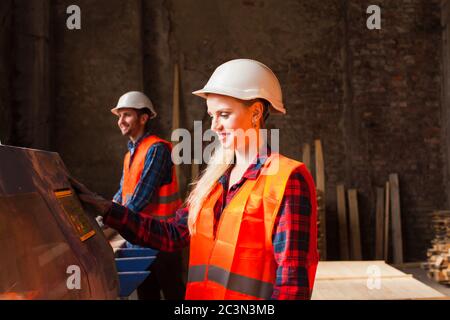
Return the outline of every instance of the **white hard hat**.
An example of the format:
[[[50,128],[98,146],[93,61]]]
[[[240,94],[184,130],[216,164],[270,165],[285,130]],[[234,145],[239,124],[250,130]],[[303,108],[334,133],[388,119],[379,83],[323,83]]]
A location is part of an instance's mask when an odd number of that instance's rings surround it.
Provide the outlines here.
[[[203,89],[195,91],[192,93],[206,99],[207,95],[211,93],[229,96],[243,100],[250,100],[260,98],[267,100],[271,105],[271,112],[286,114],[282,99],[282,93],[280,84],[277,78],[270,68],[263,64],[257,61],[249,59],[236,59],[227,62],[216,68],[209,80]]]
[[[151,101],[144,93],[137,91],[131,91],[126,93],[120,97],[116,107],[110,110],[113,114],[118,115],[117,109],[125,108],[142,109],[146,108],[151,112],[150,119],[155,118],[157,114]]]

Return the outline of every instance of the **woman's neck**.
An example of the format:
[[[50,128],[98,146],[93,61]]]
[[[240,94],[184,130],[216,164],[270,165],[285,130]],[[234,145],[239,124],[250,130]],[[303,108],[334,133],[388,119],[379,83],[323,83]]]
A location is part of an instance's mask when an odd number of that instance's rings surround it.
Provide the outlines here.
[[[257,142],[252,144],[250,143],[247,144],[241,148],[236,148],[235,151],[235,166],[240,167],[248,167],[250,164],[254,162],[256,158],[261,147],[262,141],[262,139],[257,139]]]

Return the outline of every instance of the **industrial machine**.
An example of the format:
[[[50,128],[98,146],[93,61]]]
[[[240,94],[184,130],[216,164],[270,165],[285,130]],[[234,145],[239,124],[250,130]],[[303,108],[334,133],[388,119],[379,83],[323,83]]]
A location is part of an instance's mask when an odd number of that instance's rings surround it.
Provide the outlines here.
[[[145,271],[154,259],[155,250],[116,250],[116,255],[96,220],[84,210],[67,178],[68,173],[63,162],[57,153],[0,145],[0,299],[114,299],[128,296],[150,272]]]

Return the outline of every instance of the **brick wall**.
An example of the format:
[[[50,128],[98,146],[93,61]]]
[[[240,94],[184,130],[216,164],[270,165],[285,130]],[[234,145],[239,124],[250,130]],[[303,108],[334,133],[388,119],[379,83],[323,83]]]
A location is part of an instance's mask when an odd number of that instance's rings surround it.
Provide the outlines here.
[[[160,117],[155,120],[154,127],[164,138],[170,138],[174,62],[180,65],[181,89],[181,125],[192,131],[193,121],[205,119],[205,102],[190,92],[203,86],[216,66],[230,59],[244,57],[257,59],[271,67],[278,76],[282,84],[288,115],[270,119],[268,127],[281,129],[281,150],[290,157],[301,159],[301,145],[322,139],[326,167],[328,251],[330,260],[339,258],[336,204],[336,183],[343,183],[349,188],[358,188],[364,259],[372,259],[374,252],[374,222],[376,187],[383,186],[390,173],[399,173],[405,256],[406,261],[423,260],[431,236],[428,224],[430,211],[445,208],[447,183],[444,177],[446,141],[441,122],[441,49],[440,8],[438,0],[366,1],[325,0],[320,2],[285,0],[253,0],[231,1],[208,0],[76,1],[82,10],[82,30],[70,31],[65,28],[65,9],[72,1],[59,0],[52,2],[50,18],[53,37],[51,43],[53,93],[55,116],[52,123],[53,150],[60,152],[69,168],[92,188],[106,196],[111,196],[117,186],[126,139],[120,136],[114,119],[107,111],[124,91],[144,89],[156,105]],[[382,30],[366,29],[366,8],[373,3],[382,8]],[[7,72],[2,67],[0,98],[7,97]],[[182,189],[190,180],[189,166],[182,167]],[[0,117],[4,117],[12,109],[2,102],[0,106]],[[0,59],[7,59],[6,51],[2,49]],[[8,36],[5,32],[0,38],[4,44]]]
[[[11,49],[12,31],[12,24],[11,26],[13,7],[12,0],[7,1],[2,1],[0,4],[0,18],[3,24],[3,32],[0,33],[0,141],[5,144],[9,142],[11,127],[11,93],[10,95],[11,88],[10,84],[11,74],[11,61],[12,59],[10,49]]]

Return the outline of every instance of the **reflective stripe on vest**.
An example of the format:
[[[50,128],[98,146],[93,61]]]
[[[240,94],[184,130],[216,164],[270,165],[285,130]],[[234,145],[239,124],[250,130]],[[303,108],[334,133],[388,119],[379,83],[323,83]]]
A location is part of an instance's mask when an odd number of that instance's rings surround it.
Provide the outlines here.
[[[213,234],[214,216],[214,206],[223,192],[221,184],[217,184],[212,193],[208,196],[203,205],[196,223],[196,233],[191,236],[190,262],[186,299],[267,299],[271,297],[275,281],[277,265],[274,258],[274,251],[272,243],[272,233],[276,217],[283,197],[287,182],[293,170],[299,168],[308,183],[312,207],[310,216],[311,222],[309,249],[307,259],[309,265],[308,276],[312,287],[318,260],[316,236],[317,223],[316,225],[317,208],[315,198],[315,189],[312,177],[303,164],[274,153],[266,161],[257,180],[248,179],[226,207],[221,215],[216,234]]]
[[[231,290],[262,299],[268,299],[271,297],[273,290],[273,283],[266,282],[229,272],[227,270],[214,266],[209,266],[208,273],[206,265],[189,266],[188,282],[201,282],[207,280],[209,280],[219,284],[228,289]]]
[[[143,138],[135,151],[132,163],[130,164],[130,151],[126,155],[124,161],[122,193],[122,205],[126,205],[134,193],[142,175],[148,150],[156,143],[165,143],[171,152],[172,148],[171,143],[153,135]],[[181,200],[179,194],[175,168],[172,164],[172,181],[161,186],[154,192],[149,204],[141,211],[143,212],[161,219],[166,219],[174,216],[176,211],[181,205]]]

